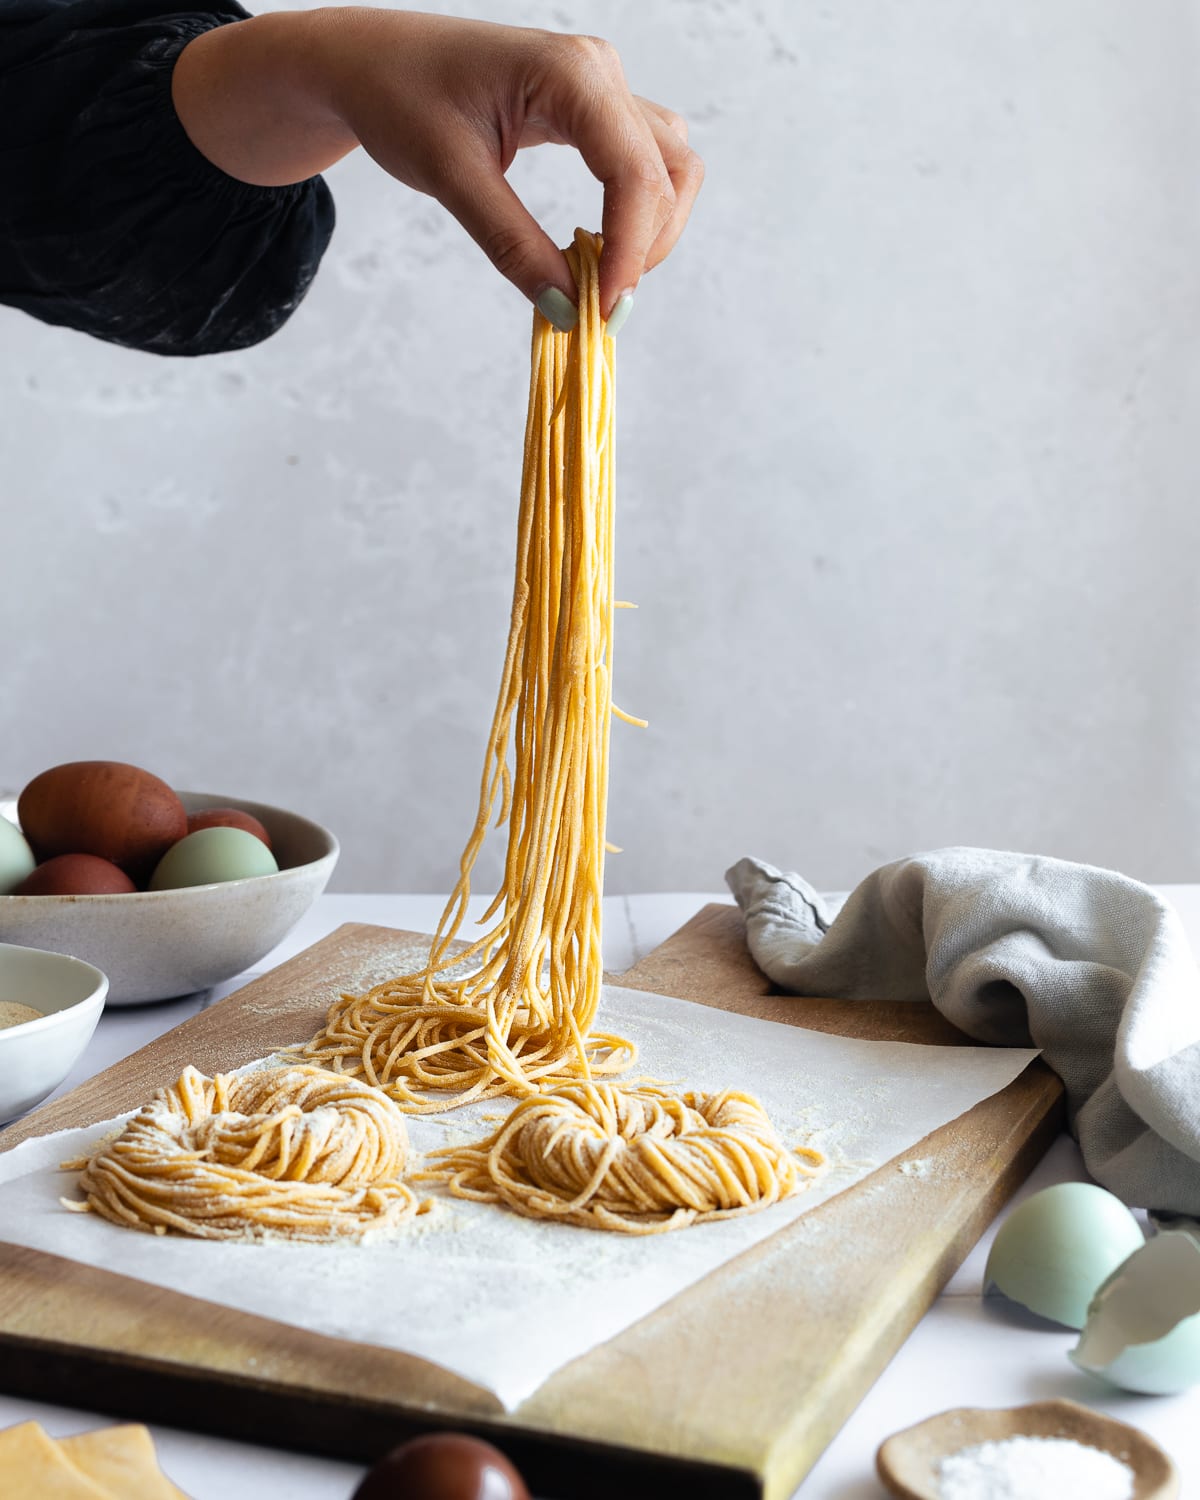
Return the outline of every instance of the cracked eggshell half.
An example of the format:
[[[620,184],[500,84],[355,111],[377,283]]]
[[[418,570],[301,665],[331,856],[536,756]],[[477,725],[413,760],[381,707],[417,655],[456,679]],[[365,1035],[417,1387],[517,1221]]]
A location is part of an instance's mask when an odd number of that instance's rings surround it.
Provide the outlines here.
[[[993,1289],[1042,1317],[1075,1329],[1083,1327],[1091,1300],[1105,1279],[1145,1242],[1143,1232],[1132,1212],[1114,1195],[1095,1185],[1071,1182],[1054,1185],[1032,1195],[1009,1214],[1000,1227],[989,1253],[984,1276],[984,1296]]]
[[[1093,1300],[1077,1347],[1069,1353],[1074,1364],[1124,1390],[1149,1394],[1176,1394],[1200,1382],[1200,1241],[1184,1230],[1161,1232],[1133,1254],[1103,1284]]]

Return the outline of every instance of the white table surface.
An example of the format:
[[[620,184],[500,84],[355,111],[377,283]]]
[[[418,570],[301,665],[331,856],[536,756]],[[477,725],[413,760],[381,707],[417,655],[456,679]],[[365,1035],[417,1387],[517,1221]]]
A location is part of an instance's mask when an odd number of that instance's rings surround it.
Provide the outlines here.
[[[1183,1473],[1185,1496],[1200,1478],[1200,1395],[1138,1397],[1107,1390],[1074,1368],[1065,1357],[1076,1336],[1018,1319],[1012,1310],[979,1297],[990,1231],[970,1256],[797,1491],[800,1500],[878,1500],[883,1493],[872,1468],[875,1450],[884,1437],[937,1411],[961,1405],[1004,1406],[1056,1396],[1070,1397],[1143,1428],[1171,1454]],[[325,895],[289,937],[253,970],[204,997],[107,1011],[83,1059],[59,1092],[66,1091],[350,920],[430,932],[444,904],[441,896]],[[347,1500],[364,1471],[361,1467],[154,1426],[160,1461],[175,1482],[198,1500]],[[631,966],[709,901],[728,901],[728,893],[670,893],[605,898],[605,964],[614,973]],[[107,1422],[88,1411],[0,1397],[0,1428],[35,1417],[56,1437]],[[1026,1184],[1021,1197],[1051,1183],[1083,1176],[1077,1148],[1065,1137],[1057,1142]],[[1181,913],[1196,951],[1200,954],[1200,885],[1159,887]],[[483,900],[472,902],[472,916],[483,910]]]

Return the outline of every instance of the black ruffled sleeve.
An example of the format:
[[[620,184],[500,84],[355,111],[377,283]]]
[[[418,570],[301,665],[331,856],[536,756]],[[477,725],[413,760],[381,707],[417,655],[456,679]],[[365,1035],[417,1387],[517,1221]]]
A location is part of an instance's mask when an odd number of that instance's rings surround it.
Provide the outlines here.
[[[230,0],[204,10],[163,12],[161,0],[0,0],[0,300],[50,323],[65,325],[122,345],[173,355],[198,355],[254,345],[277,330],[304,297],[334,228],[333,198],[320,177],[282,189],[247,185],[221,172],[192,145],[174,112],[170,90],[173,64],[187,42],[213,26],[245,18],[247,13]]]

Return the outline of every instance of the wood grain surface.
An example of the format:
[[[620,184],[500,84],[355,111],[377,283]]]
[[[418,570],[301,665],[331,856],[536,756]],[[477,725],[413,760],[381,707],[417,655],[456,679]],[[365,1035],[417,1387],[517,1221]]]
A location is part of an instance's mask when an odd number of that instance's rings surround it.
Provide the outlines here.
[[[315,1335],[22,1248],[0,1244],[0,1387],[13,1394],[368,1462],[414,1432],[440,1427],[475,1431],[508,1450],[538,1495],[568,1499],[782,1500],[789,1496],[991,1220],[1041,1156],[1061,1126],[1061,1084],[1037,1062],[1010,1086],[928,1137],[910,1152],[927,1163],[920,1177],[888,1165],[706,1278],[607,1343],[559,1371],[513,1413],[467,1381],[411,1356]],[[0,1134],[0,1150],[36,1134],[89,1123],[137,1106],[191,1063],[208,1072],[236,1067],[316,1030],[332,997],[416,935],[352,924]],[[737,909],[711,905],[629,972],[616,978],[622,984],[785,1023],[856,1037],[954,1045],[965,1040],[928,1005],[810,1000],[778,994],[749,958]]]

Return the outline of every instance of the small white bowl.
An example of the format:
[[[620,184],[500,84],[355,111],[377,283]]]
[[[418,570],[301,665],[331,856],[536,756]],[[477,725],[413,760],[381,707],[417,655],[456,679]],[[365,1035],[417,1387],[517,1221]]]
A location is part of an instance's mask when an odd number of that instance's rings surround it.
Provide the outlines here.
[[[108,974],[110,1007],[167,999],[209,988],[249,968],[280,942],[324,890],[338,858],[339,846],[333,834],[315,822],[279,808],[227,796],[179,792],[188,812],[214,807],[237,807],[260,819],[270,834],[279,872],[245,879],[155,892],[73,896],[0,896],[0,940],[75,955]]]
[[[0,942],[0,999],[26,1005],[42,1012],[43,1017],[0,1030],[0,1125],[33,1108],[64,1080],[88,1044],[103,1008],[109,981],[96,967],[73,957]]]

